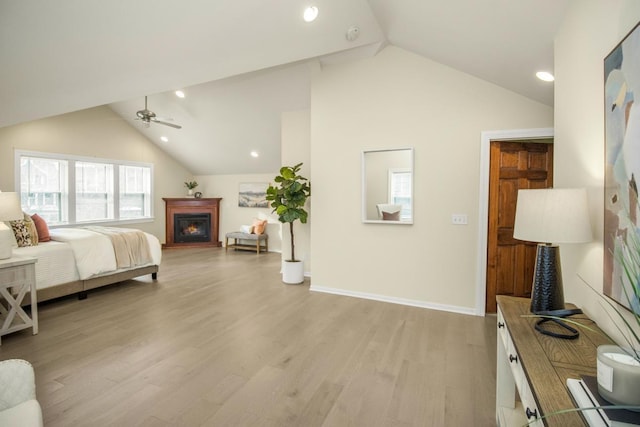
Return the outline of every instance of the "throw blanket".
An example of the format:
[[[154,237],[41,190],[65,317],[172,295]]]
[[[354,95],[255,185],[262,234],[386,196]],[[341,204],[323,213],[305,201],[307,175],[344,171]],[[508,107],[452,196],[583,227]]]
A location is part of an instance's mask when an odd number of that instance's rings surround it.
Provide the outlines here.
[[[79,278],[83,280],[98,275],[112,272],[122,267],[116,262],[115,248],[111,237],[90,228],[106,230],[106,227],[74,227],[72,228],[60,228],[50,230],[51,240],[68,243],[73,251]],[[142,247],[143,254],[133,256],[135,262],[143,262],[145,258],[149,262],[160,263],[160,254],[156,255],[157,260],[149,256],[150,252],[148,241]],[[135,249],[130,245],[115,243],[121,248],[117,250],[122,263],[131,265],[132,260],[122,261],[127,255],[123,255]],[[123,229],[125,233],[137,232],[139,230]],[[143,236],[147,235],[141,232]]]
[[[148,264],[152,261],[148,242],[146,236],[142,231],[138,230],[122,228],[95,226],[88,226],[82,228],[107,236],[111,241],[114,251],[116,260],[117,268],[131,268],[143,265]]]

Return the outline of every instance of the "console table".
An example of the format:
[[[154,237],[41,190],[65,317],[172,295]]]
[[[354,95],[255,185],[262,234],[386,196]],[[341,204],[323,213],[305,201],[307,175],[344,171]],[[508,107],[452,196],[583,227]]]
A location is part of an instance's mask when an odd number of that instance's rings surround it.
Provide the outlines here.
[[[37,296],[36,292],[35,269],[36,258],[26,257],[15,257],[7,259],[0,260],[0,345],[1,343],[1,336],[27,328],[32,328],[34,335],[38,333]],[[26,293],[30,293],[31,303],[31,318],[26,312],[21,305]]]
[[[505,427],[521,425],[547,414],[566,409],[576,407],[566,386],[566,378],[578,378],[582,375],[596,375],[597,346],[610,343],[605,336],[579,327],[580,335],[576,340],[566,340],[544,335],[534,329],[535,324],[539,319],[522,315],[530,315],[530,299],[505,296],[497,296],[498,309],[497,316],[498,336],[497,340],[496,415],[498,426]],[[578,412],[566,413],[535,421],[532,426],[554,426],[563,427],[588,425]],[[596,324],[584,314],[572,316],[572,320],[581,322],[595,330],[599,330]],[[567,308],[576,308],[568,303]]]

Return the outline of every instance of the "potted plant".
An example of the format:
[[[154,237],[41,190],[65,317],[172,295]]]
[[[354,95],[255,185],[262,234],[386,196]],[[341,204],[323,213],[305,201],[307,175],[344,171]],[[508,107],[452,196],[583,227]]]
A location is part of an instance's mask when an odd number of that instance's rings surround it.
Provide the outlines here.
[[[184,183],[186,188],[188,189],[188,194],[189,196],[193,195],[193,189],[195,189],[198,185],[199,184],[195,181],[188,181]]]
[[[303,163],[300,163],[294,166],[285,166],[280,169],[280,174],[274,178],[276,185],[270,185],[267,189],[266,200],[271,202],[271,206],[277,215],[280,222],[289,224],[291,240],[290,246],[291,250],[291,258],[283,262],[283,282],[290,284],[298,284],[304,282],[304,263],[295,257],[294,222],[299,219],[302,224],[307,222],[308,214],[304,207],[307,200],[310,196],[311,185],[308,179],[303,177],[298,174]]]

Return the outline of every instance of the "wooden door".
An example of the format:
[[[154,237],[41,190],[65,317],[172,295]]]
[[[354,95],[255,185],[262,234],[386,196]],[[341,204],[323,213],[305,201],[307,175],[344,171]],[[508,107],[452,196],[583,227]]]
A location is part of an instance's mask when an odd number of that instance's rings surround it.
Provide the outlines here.
[[[551,140],[537,140],[535,141],[492,141],[490,145],[490,166],[488,234],[486,291],[486,313],[496,313],[496,295],[507,295],[521,297],[530,297],[536,252],[536,243],[519,241],[513,238],[513,232],[517,195],[518,189],[531,189],[553,187],[553,145]]]

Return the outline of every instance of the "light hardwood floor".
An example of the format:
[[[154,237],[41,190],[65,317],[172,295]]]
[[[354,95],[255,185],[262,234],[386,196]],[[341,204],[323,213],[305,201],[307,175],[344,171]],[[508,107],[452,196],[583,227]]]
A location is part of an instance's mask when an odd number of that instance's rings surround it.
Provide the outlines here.
[[[158,279],[154,284],[149,277],[90,292],[87,300],[67,298],[40,305],[40,333],[35,337],[27,330],[2,337],[0,359],[23,358],[35,365],[38,397],[42,406],[46,426],[477,426],[495,426],[496,317],[482,318],[340,296],[309,292],[309,285],[282,285],[279,273],[280,255],[214,249],[165,249]]]

